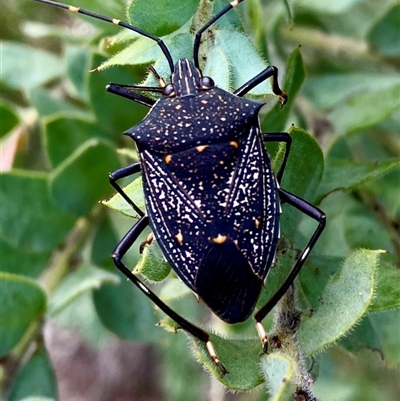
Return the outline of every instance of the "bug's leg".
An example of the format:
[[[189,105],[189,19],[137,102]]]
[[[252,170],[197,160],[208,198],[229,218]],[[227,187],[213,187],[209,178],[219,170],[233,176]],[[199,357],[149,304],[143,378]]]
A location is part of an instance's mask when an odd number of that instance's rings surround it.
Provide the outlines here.
[[[146,106],[151,107],[155,104],[155,100],[146,96],[134,91],[145,90],[150,91],[149,88],[137,86],[127,85],[121,85],[113,83],[107,84],[106,90],[111,93],[134,101],[138,103]]]
[[[326,216],[320,209],[301,198],[293,194],[282,189],[279,189],[280,198],[282,203],[287,203],[318,222],[318,225],[307,245],[301,253],[289,275],[281,286],[267,303],[257,311],[254,317],[258,333],[262,342],[263,348],[263,352],[266,353],[268,348],[268,339],[265,331],[261,323],[264,318],[284,295],[300,271],[310,252],[324,229],[326,222]]]
[[[157,101],[149,97],[136,92],[142,92],[157,93],[162,94],[164,91],[166,84],[167,86],[165,79],[161,77],[152,65],[149,69],[151,71],[158,81],[160,86],[155,87],[153,86],[129,85],[124,85],[113,83],[108,84],[106,88],[108,92],[124,97],[146,106],[152,107]]]
[[[291,137],[288,133],[284,132],[279,132],[275,133],[262,133],[264,142],[284,142],[286,146],[285,147],[285,152],[284,157],[278,172],[276,175],[277,180],[280,185],[283,175],[284,171],[286,167],[287,162],[291,147],[292,143],[292,139]]]
[[[228,373],[226,369],[219,360],[209,337],[208,333],[197,327],[179,315],[168,306],[128,269],[125,265],[122,260],[123,257],[131,247],[138,237],[148,225],[148,216],[142,216],[139,221],[135,224],[123,238],[114,250],[112,257],[115,264],[120,271],[130,280],[156,305],[167,315],[177,323],[181,328],[200,340],[200,341],[204,342],[211,358],[218,367],[223,375]]]
[[[286,93],[280,89],[278,82],[278,68],[274,66],[269,66],[267,68],[233,92],[237,96],[241,97],[246,94],[252,89],[267,79],[272,77],[272,91],[276,97],[277,96],[280,103],[282,107],[287,101],[288,97]]]
[[[135,211],[139,216],[143,217],[144,213],[129,197],[122,188],[117,182],[120,179],[128,177],[136,173],[140,172],[140,163],[138,162],[119,169],[109,174],[109,179],[110,183],[113,187],[125,200]]]

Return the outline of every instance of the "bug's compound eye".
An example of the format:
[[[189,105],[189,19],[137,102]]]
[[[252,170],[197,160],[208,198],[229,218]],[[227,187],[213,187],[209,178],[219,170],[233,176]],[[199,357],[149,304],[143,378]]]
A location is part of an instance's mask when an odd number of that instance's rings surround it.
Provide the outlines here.
[[[208,89],[212,89],[215,85],[214,80],[213,82],[212,78],[206,76],[201,78],[201,83],[202,89],[206,90]]]
[[[163,91],[163,95],[167,97],[172,97],[176,95],[175,88],[173,84],[169,84],[165,86]]]

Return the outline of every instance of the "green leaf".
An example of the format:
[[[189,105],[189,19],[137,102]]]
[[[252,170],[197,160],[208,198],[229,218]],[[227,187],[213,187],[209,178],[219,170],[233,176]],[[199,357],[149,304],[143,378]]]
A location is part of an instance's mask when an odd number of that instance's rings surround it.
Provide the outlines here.
[[[167,303],[178,299],[182,298],[187,295],[193,295],[192,291],[182,282],[178,279],[171,279],[166,281],[163,285],[159,295],[162,300]]]
[[[198,0],[187,0],[183,2],[179,0],[164,0],[163,2],[148,0],[131,0],[127,7],[127,14],[130,21],[134,26],[144,30],[158,37],[164,36],[177,30],[185,24],[190,19],[191,19],[197,8],[198,4]]]
[[[353,201],[351,206],[350,203],[346,214],[346,218],[343,222],[344,237],[351,248],[380,249],[384,250],[390,253],[395,253],[395,250],[391,241],[391,237],[390,233],[376,214],[371,214],[371,208],[359,202]]]
[[[113,230],[112,225],[110,220],[107,215],[107,218],[102,219],[96,227],[96,231],[91,248],[91,252],[90,259],[95,265],[104,267],[114,269],[115,267],[110,254],[110,250],[112,250],[118,242],[118,238]]]
[[[231,72],[229,66],[229,61],[226,54],[220,48],[214,47],[207,53],[207,62],[203,72],[205,76],[211,77],[218,86],[222,88],[229,88],[231,84]]]
[[[233,90],[238,88],[251,79],[266,68],[265,63],[259,55],[254,46],[246,36],[239,32],[224,30],[217,30],[215,33],[215,48],[219,49],[224,55],[229,66],[230,82],[230,87],[222,87],[222,84],[225,80],[226,72],[224,63],[211,66],[210,64],[211,60],[207,62],[204,72],[212,77],[216,84],[226,90]],[[269,80],[255,87],[249,94],[257,96],[268,94],[273,94]],[[214,74],[212,75],[207,72],[212,69]]]
[[[387,57],[395,57],[400,55],[400,44],[399,40],[400,34],[400,4],[395,4],[375,25],[371,30],[368,36],[368,40],[371,46],[379,51],[383,55]]]
[[[335,342],[353,328],[366,312],[372,300],[375,286],[375,276],[379,255],[383,251],[376,251],[360,250],[354,252],[346,258],[342,267],[329,282],[324,291],[320,305],[313,315],[302,320],[299,331],[299,339],[304,351],[308,355],[312,355],[321,350],[328,345]]]
[[[391,159],[381,162],[357,162],[337,159],[335,160],[329,160],[326,165],[321,183],[318,189],[318,195],[317,199],[320,200],[332,192],[340,190],[353,190],[363,185],[376,179],[386,173],[400,166],[400,160],[391,160]]]
[[[55,117],[46,119],[44,123],[44,136],[46,145],[46,149],[49,160],[53,168],[57,167],[87,141],[93,138],[103,139],[107,139],[107,134],[95,123],[86,120],[74,118],[70,116],[66,117],[55,116]]]
[[[360,0],[337,0],[333,2],[328,0],[297,0],[296,6],[300,7],[304,7],[311,10],[316,13],[321,13],[338,14],[343,13],[346,11]]]
[[[323,200],[321,207],[327,215],[327,224],[316,246],[316,251],[321,255],[330,255],[338,257],[342,259],[344,255],[351,253],[351,244],[348,243],[348,239],[345,234],[344,227],[345,222],[350,214],[350,209],[353,204],[354,200],[350,194],[341,192],[335,192]]]
[[[143,178],[139,177],[130,184],[124,187],[123,190],[132,201],[136,205],[142,210],[145,210],[145,203],[143,193],[142,179]],[[138,219],[138,215],[136,213],[128,203],[123,199],[121,195],[117,193],[112,198],[107,201],[102,201],[103,204],[113,210],[123,214],[129,217]]]
[[[323,291],[331,277],[336,273],[342,263],[342,259],[340,257],[315,255],[311,254],[307,259],[307,260],[299,275],[299,281],[301,286],[302,294],[308,303],[307,307],[309,307],[313,310],[317,309],[319,304],[320,298],[323,292]]]
[[[268,278],[257,302],[257,307],[260,307],[266,304],[268,301],[275,293],[280,287],[290,273],[295,263],[293,250],[285,250],[285,253],[281,254],[278,252],[276,256],[276,264],[273,265],[268,274]]]
[[[365,129],[374,126],[383,121],[397,111],[400,105],[400,85],[398,84],[386,90],[381,90],[374,92],[367,92],[361,93],[357,96],[352,97],[333,110],[330,116],[330,120],[334,123],[336,132],[343,135],[347,132],[351,132]]]
[[[207,56],[211,55],[204,68],[204,74],[212,77],[218,86],[226,90],[237,89],[267,67],[252,43],[246,36],[241,33],[229,30],[220,30],[216,29],[214,46],[208,50]],[[145,38],[139,38],[123,50],[102,64],[99,68],[100,70],[117,65],[140,65],[152,63],[157,72],[163,77],[170,77],[170,70],[165,58],[157,45]],[[189,26],[185,26],[178,31],[163,38],[165,44],[169,50],[174,61],[183,58],[192,59],[193,45],[193,38],[189,31]],[[272,94],[270,83],[266,81],[253,89],[250,93],[257,96],[268,94]],[[142,85],[153,86],[158,84],[151,73]],[[216,55],[222,55],[225,63],[216,62]],[[230,68],[225,68],[228,64]]]
[[[92,347],[100,349],[108,345],[112,341],[114,336],[103,324],[99,317],[93,301],[93,294],[94,290],[82,292],[75,298],[71,299],[69,303],[64,305],[64,306],[57,314],[52,317],[52,321],[56,326],[70,330],[74,332],[88,344]]]
[[[2,67],[0,70],[0,81],[6,86],[12,89],[21,89],[37,87],[63,74],[64,69],[60,59],[49,52],[31,47],[26,45],[14,42],[4,42],[1,43],[2,63]]]
[[[57,401],[53,398],[43,397],[38,397],[32,396],[34,397],[29,397],[17,400],[20,401]]]
[[[399,84],[399,76],[390,72],[383,74],[379,72],[374,73],[362,72],[349,73],[344,74],[334,73],[308,78],[304,85],[304,93],[310,101],[320,109],[328,109],[340,105],[345,99],[356,98],[364,93],[371,92],[376,93],[380,91],[384,92]]]
[[[118,286],[106,285],[93,292],[93,298],[98,315],[106,328],[122,338],[135,341],[152,342],[157,341],[162,331],[154,326],[159,322],[154,312],[154,306],[150,300],[131,282],[123,279]]]
[[[88,74],[89,96],[90,102],[96,117],[96,123],[100,130],[108,133],[108,137],[117,140],[121,140],[121,135],[125,130],[141,121],[148,111],[148,109],[139,104],[109,93],[105,89],[106,85],[111,82],[115,82],[123,84],[130,84],[141,80],[142,74],[138,74],[137,70],[127,67],[125,64],[123,68],[117,68],[109,69],[100,73],[96,71]],[[91,68],[97,67],[105,58],[97,56],[93,56]]]
[[[28,361],[19,371],[12,385],[9,397],[9,401],[17,401],[28,400],[47,401],[58,400],[57,384],[55,375],[49,356],[46,351],[45,347],[41,344]]]
[[[41,173],[15,171],[1,175],[0,197],[2,201],[2,213],[0,213],[0,237],[14,248],[18,248],[31,253],[40,253],[52,250],[61,243],[75,222],[76,217],[63,211],[49,195],[48,190],[48,176]]]
[[[315,139],[302,129],[292,127],[290,131],[292,139],[292,145],[290,154],[282,182],[282,188],[288,190],[292,193],[311,202],[315,202],[315,194],[323,173],[324,167],[324,160],[322,151]],[[299,222],[305,215],[289,205],[284,205],[281,217],[281,225],[284,235],[288,238],[293,239],[293,233],[298,232]]]
[[[166,58],[162,53],[159,47],[155,42],[143,37],[139,38],[99,66],[97,70],[101,71],[111,66],[122,65],[147,65],[152,64],[155,69],[160,76],[165,77],[168,81],[171,74],[170,68]],[[163,41],[167,47],[174,61],[183,58],[192,58],[193,46],[193,38],[189,31],[190,26],[186,25],[178,31],[164,37]],[[143,86],[160,86],[153,74],[148,74],[147,78],[142,83]],[[118,78],[119,83],[122,80]]]
[[[369,316],[371,322],[376,332],[383,349],[385,357],[389,364],[389,365],[394,367],[400,363],[400,352],[398,334],[398,330],[400,323],[400,313],[399,309],[394,311],[390,311],[383,313],[377,313]]]
[[[244,391],[249,390],[257,386],[263,382],[263,378],[259,366],[260,361],[259,356],[261,351],[261,347],[259,338],[245,339],[226,339],[218,335],[210,333],[210,338],[218,355],[219,359],[230,373],[222,376],[219,370],[210,358],[203,342],[194,339],[195,349],[196,356],[205,367],[223,384],[231,390],[240,391]]]
[[[16,109],[11,106],[11,103],[0,100],[0,118],[1,116],[0,125],[0,139],[4,136],[9,132],[18,124],[19,120],[19,119],[18,115],[13,111]]]
[[[153,282],[157,282],[161,281],[166,278],[169,274],[171,270],[170,266],[165,260],[161,250],[155,240],[149,245],[144,247],[142,257],[139,262],[136,266],[133,272],[135,274],[141,273],[146,279]]]
[[[0,254],[1,256],[0,271],[26,276],[32,278],[38,278],[48,265],[51,254],[51,251],[41,252],[38,253],[26,251],[20,247],[13,247],[0,238]]]
[[[163,345],[162,350],[163,357],[159,366],[160,372],[163,372],[163,383],[162,387],[169,400],[174,401],[204,401],[205,391],[204,389],[209,388],[209,382],[210,378],[205,375],[202,367],[192,358],[188,357],[188,339],[182,332],[175,335],[166,334],[162,341]]]
[[[285,355],[279,352],[276,352],[271,354],[265,355],[261,358],[261,363],[264,375],[268,384],[269,401],[285,401],[295,392],[295,387],[292,381],[295,374],[295,362]]]
[[[371,315],[369,314],[357,324],[354,328],[346,337],[340,340],[339,344],[345,349],[355,355],[362,349],[369,349],[373,351],[378,351],[383,357],[383,350],[382,345],[379,338],[379,330],[377,331],[374,327],[371,320]]]
[[[309,201],[315,201],[315,192],[318,187],[322,177],[324,169],[324,157],[321,149],[315,138],[302,129],[298,128],[292,127],[289,132],[292,138],[292,148],[282,182],[282,187],[286,188],[296,195],[304,198]]]
[[[71,117],[89,118],[90,116],[89,112],[86,112],[80,108],[76,107],[69,103],[60,99],[56,99],[48,94],[50,93],[40,88],[31,88],[28,93],[28,98],[32,106],[36,108],[40,116],[49,116],[54,114],[58,114],[67,115]]]
[[[67,73],[70,80],[73,86],[74,93],[85,102],[89,100],[88,81],[89,83],[88,72],[90,69],[91,57],[90,52],[86,49],[82,49],[78,47],[68,46],[65,51],[65,57],[67,64]]]
[[[0,300],[1,310],[0,333],[1,342],[0,343],[0,357],[6,356],[21,339],[32,323],[43,315],[46,307],[46,296],[43,290],[38,286],[36,282],[28,278],[8,273],[0,272]]]
[[[288,101],[283,107],[277,102],[270,111],[266,115],[262,122],[262,128],[264,132],[277,132],[284,131],[287,127],[287,120],[293,106],[296,96],[302,85],[305,78],[305,71],[300,49],[302,48],[299,47],[294,50],[289,59],[287,64],[285,82],[282,88],[288,95]]]
[[[96,203],[100,201],[109,191],[108,174],[120,167],[120,162],[113,148],[107,142],[96,139],[91,139],[83,144],[79,149],[56,168],[51,177],[50,186],[51,193],[63,208],[77,215],[84,215],[88,213]]]
[[[74,272],[68,275],[57,288],[50,298],[49,300],[47,313],[50,318],[55,315],[83,293],[95,289],[101,288],[102,285],[107,284],[113,284],[115,285],[119,283],[119,277],[115,274],[109,273],[102,269],[97,268],[89,264],[84,264]]]
[[[377,273],[377,279],[375,293],[374,298],[371,304],[368,309],[368,312],[380,312],[389,310],[397,308],[400,308],[400,271],[393,266],[389,266],[381,265]]]

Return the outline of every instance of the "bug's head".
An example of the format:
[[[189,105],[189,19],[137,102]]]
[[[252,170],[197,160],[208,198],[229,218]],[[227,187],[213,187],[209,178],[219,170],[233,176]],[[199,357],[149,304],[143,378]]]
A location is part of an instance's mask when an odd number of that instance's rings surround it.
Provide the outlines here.
[[[165,97],[176,97],[193,96],[201,92],[209,90],[214,87],[214,81],[209,77],[202,76],[202,75],[199,69],[195,67],[194,63],[190,60],[186,59],[180,59],[176,64],[172,74],[171,83],[165,86],[163,93]]]

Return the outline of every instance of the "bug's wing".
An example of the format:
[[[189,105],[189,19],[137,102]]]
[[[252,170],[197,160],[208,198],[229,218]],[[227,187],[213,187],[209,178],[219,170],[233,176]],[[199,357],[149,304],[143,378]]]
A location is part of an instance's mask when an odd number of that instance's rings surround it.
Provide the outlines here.
[[[181,185],[170,173],[161,157],[156,154],[146,151],[141,152],[144,189],[151,228],[167,260],[172,266],[181,279],[191,288],[195,291],[194,283],[203,251],[207,244],[207,225],[201,211]]]
[[[197,147],[171,155],[167,162],[159,155],[145,150],[141,152],[144,185],[150,224],[166,258],[180,278],[223,320],[232,323],[246,320],[253,310],[261,290],[263,281],[274,257],[278,233],[279,205],[277,197],[276,182],[271,170],[269,160],[264,150],[258,126],[250,126],[240,139],[240,144],[234,141]]]
[[[204,255],[196,279],[196,286],[198,293],[211,309],[223,320],[230,323],[245,321],[253,311],[260,294],[264,280],[273,261],[279,236],[279,221],[280,207],[276,180],[271,169],[269,158],[264,149],[258,126],[252,126],[240,141],[239,152],[232,176],[229,180],[229,187],[224,207],[219,209],[218,221],[224,221],[227,239],[220,244],[216,243],[209,244],[204,250]]]
[[[240,152],[234,177],[232,181],[226,212],[230,227],[232,227],[233,237],[237,242],[239,248],[251,265],[254,272],[260,279],[264,280],[274,259],[279,235],[279,227],[280,207],[277,182],[272,170],[270,160],[261,137],[258,125],[253,125],[240,143]]]
[[[204,254],[196,280],[196,286],[198,294],[201,298],[213,311],[218,316],[227,323],[236,323],[244,321],[250,316],[255,306],[262,288],[262,281],[255,275],[246,259],[232,239],[229,238],[221,244],[210,243],[204,250]]]

